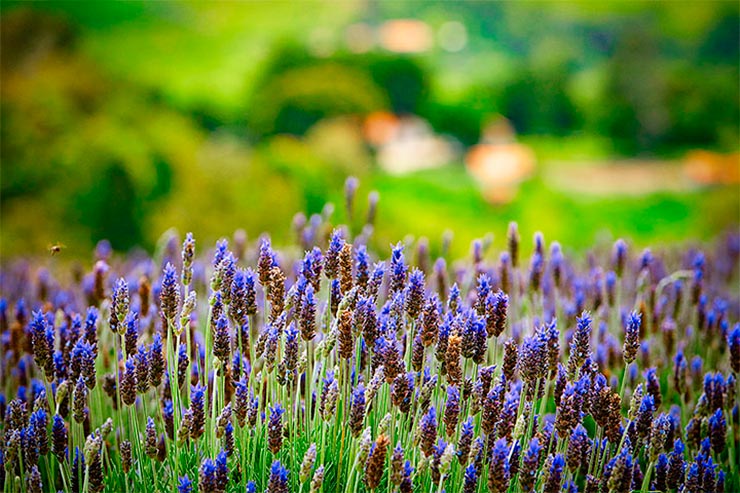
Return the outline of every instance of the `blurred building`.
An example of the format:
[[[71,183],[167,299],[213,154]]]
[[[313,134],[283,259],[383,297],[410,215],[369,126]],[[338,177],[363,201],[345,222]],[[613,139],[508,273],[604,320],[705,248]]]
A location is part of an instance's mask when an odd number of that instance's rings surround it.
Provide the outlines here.
[[[467,154],[465,160],[468,171],[478,182],[482,188],[482,192],[487,201],[494,203],[506,203],[514,198],[518,189],[518,185],[532,174],[535,168],[536,161],[534,153],[531,148],[515,141],[515,131],[507,119],[500,117],[493,122],[485,129],[481,143],[472,147]]]
[[[452,162],[456,158],[455,144],[448,138],[435,134],[428,122],[416,116],[399,116],[386,112],[374,112],[367,117],[363,129],[366,141],[376,148],[378,163],[382,169],[391,174],[402,174],[420,170],[440,167]]]
[[[704,185],[728,185],[740,183],[740,153],[723,154],[715,152],[700,150],[696,150],[688,153],[684,160],[684,171],[689,178],[696,183]]]

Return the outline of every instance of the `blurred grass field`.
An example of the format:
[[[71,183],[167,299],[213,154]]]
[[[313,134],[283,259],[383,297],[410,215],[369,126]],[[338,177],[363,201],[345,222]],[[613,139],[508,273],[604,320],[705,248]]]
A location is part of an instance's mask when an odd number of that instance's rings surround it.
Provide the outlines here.
[[[644,193],[610,192],[608,184],[593,194],[582,183],[566,183],[580,169],[610,166],[614,161],[635,158],[672,164],[694,148],[726,153],[738,151],[738,109],[737,4],[710,1],[699,5],[607,2],[596,9],[591,3],[425,5],[417,10],[400,3],[312,3],[310,15],[285,2],[203,4],[195,2],[162,3],[4,2],[0,9],[3,37],[0,160],[0,258],[45,254],[49,243],[64,242],[66,258],[86,258],[96,241],[106,237],[122,252],[138,246],[151,250],[164,230],[192,231],[206,245],[243,227],[252,239],[268,231],[278,244],[289,237],[291,218],[295,212],[318,213],[327,199],[337,204],[337,220],[342,220],[342,183],[349,174],[361,178],[358,204],[362,210],[367,192],[378,189],[381,199],[375,241],[381,249],[407,235],[427,237],[433,250],[439,249],[444,231],[453,231],[452,254],[466,254],[471,240],[493,232],[495,247],[502,247],[507,222],[517,220],[526,239],[537,230],[571,248],[580,249],[621,236],[639,245],[663,245],[678,241],[707,241],[740,224],[740,190],[736,184],[674,188],[657,185]],[[382,170],[354,120],[371,111],[419,114],[438,134],[450,137],[463,149],[478,142],[488,119],[500,113],[510,118],[522,142],[537,155],[538,168],[509,204],[493,205],[484,200],[478,183],[467,172],[460,155],[446,166],[398,176]],[[358,55],[345,48],[347,26],[413,16],[435,29],[449,21],[466,27],[468,45],[457,53],[435,47],[419,54],[394,54],[379,48]],[[533,29],[532,20],[539,19],[547,29]]]

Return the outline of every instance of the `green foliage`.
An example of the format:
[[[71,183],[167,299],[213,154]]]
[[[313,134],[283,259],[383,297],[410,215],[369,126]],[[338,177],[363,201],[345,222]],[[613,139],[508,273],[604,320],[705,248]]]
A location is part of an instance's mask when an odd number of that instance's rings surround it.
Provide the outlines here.
[[[690,5],[607,2],[599,6],[577,2],[562,6],[517,4],[410,5],[380,2],[374,15],[365,16],[354,6],[317,5],[312,15],[290,16],[290,6],[277,3],[223,5],[216,9],[198,3],[88,5],[71,2],[25,5],[5,1],[1,8],[3,56],[0,90],[0,204],[3,232],[0,242],[4,256],[23,251],[43,252],[48,243],[63,241],[75,255],[106,236],[121,250],[137,245],[151,248],[162,229],[188,227],[209,241],[228,230],[270,231],[280,240],[290,233],[274,225],[287,224],[294,210],[318,211],[327,198],[340,205],[344,198],[329,191],[350,174],[365,176],[365,183],[384,192],[378,238],[396,238],[412,228],[428,236],[435,246],[446,227],[456,230],[456,249],[510,219],[548,225],[546,234],[583,248],[605,228],[645,243],[672,240],[683,230],[705,239],[737,224],[738,191],[731,187],[636,197],[572,197],[540,178],[525,184],[513,204],[493,207],[482,200],[476,186],[461,166],[393,178],[373,168],[373,155],[361,136],[361,119],[371,111],[413,112],[428,120],[436,132],[453,136],[466,146],[479,142],[481,129],[497,112],[511,118],[523,141],[535,150],[539,162],[608,159],[617,154],[655,154],[680,158],[688,147],[736,151],[738,128],[737,5],[713,3]],[[459,21],[467,27],[468,45],[461,53],[444,53],[438,47],[419,55],[398,55],[378,49],[362,54],[346,53],[342,40],[346,24],[360,20],[376,27],[383,19],[415,17],[426,21],[434,32],[445,21]],[[333,53],[314,54],[308,41],[317,25],[332,33]],[[386,202],[404,207],[405,214],[387,213]]]

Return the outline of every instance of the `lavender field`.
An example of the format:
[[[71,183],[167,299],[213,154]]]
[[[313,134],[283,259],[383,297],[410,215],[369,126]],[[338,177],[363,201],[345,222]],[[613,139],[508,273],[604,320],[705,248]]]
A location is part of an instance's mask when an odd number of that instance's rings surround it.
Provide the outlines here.
[[[610,248],[573,256],[553,238],[520,238],[516,223],[470,245],[468,257],[450,258],[445,247],[433,256],[426,243],[406,239],[379,251],[367,247],[373,234],[378,196],[356,197],[357,181],[347,180],[343,215],[355,226],[335,223],[331,207],[309,218],[299,212],[293,222],[294,242],[277,247],[267,235],[252,239],[241,233],[212,245],[198,245],[192,235],[170,234],[153,257],[119,254],[102,241],[81,269],[47,269],[32,261],[17,260],[3,265],[0,327],[2,332],[0,481],[5,492],[319,492],[675,492],[739,491],[737,377],[740,372],[739,276],[740,238],[735,231],[708,245],[637,250],[620,239]]]

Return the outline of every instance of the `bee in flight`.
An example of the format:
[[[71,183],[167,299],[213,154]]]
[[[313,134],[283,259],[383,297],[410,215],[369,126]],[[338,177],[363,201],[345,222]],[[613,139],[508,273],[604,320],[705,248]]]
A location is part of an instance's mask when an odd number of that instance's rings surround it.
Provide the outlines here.
[[[48,245],[48,250],[52,256],[54,256],[60,253],[62,249],[66,248],[67,247],[63,244],[56,242],[58,243]]]

